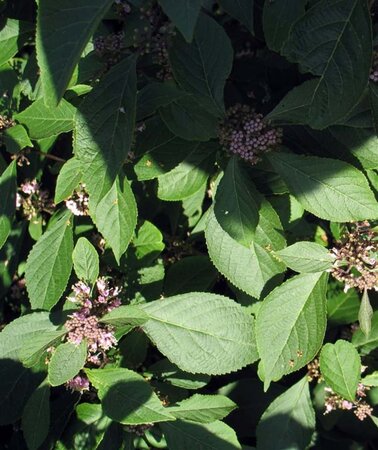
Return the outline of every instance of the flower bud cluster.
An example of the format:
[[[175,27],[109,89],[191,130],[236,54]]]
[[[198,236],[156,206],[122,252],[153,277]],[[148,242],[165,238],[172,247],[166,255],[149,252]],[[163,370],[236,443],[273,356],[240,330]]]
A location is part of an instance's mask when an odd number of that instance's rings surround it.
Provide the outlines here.
[[[115,0],[115,3],[117,14],[122,17],[125,17],[131,13],[131,5],[125,0]]]
[[[264,121],[263,116],[255,112],[250,106],[246,105],[237,104],[227,110],[226,117],[219,130],[219,137],[222,147],[228,152],[236,155],[253,165],[260,161],[263,154],[278,146],[282,141],[282,129],[278,128],[272,128],[267,121]]]
[[[326,395],[325,402],[325,410],[324,414],[327,414],[335,410],[352,410],[358,419],[362,421],[368,417],[372,415],[373,409],[363,398],[366,398],[366,393],[370,388],[366,386],[359,382],[356,395],[356,400],[352,402],[345,399],[337,394],[329,387],[325,388]]]
[[[138,436],[143,436],[147,430],[151,429],[152,428],[154,424],[152,423],[146,423],[148,424],[136,425],[128,425],[124,426],[124,430],[127,432],[136,434]]]
[[[15,121],[12,119],[10,119],[2,115],[0,115],[0,131],[4,130],[11,127],[15,125]]]
[[[66,207],[76,216],[87,216],[89,213],[88,209],[89,199],[88,193],[86,191],[85,187],[86,187],[84,183],[80,183],[79,188],[75,190],[73,194],[70,198],[65,201]]]
[[[345,285],[345,291],[354,286],[361,291],[368,289],[378,289],[377,256],[378,247],[377,243],[378,235],[371,227],[369,221],[354,223],[353,229],[343,235],[341,240],[331,251],[335,259],[331,273],[334,277]]]
[[[53,213],[55,206],[53,202],[49,196],[49,192],[46,190],[42,190],[39,183],[35,180],[27,181],[20,186],[16,195],[16,208],[22,210],[23,215],[29,220],[31,220],[44,212],[51,214]]]
[[[373,55],[373,60],[372,67],[370,73],[369,78],[372,82],[377,83],[378,81],[378,52],[374,50]]]
[[[94,41],[94,47],[96,54],[100,57],[105,59],[108,68],[118,63],[120,60],[124,44],[124,32],[119,32],[117,33],[112,33],[106,36],[98,36]]]

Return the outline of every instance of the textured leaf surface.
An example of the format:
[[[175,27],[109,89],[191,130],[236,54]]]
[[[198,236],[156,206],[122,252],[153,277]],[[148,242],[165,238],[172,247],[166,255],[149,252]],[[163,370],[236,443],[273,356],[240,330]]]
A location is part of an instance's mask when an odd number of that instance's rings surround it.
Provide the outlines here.
[[[378,218],[378,205],[364,175],[354,167],[344,162],[328,158],[322,158],[311,156],[306,156],[284,153],[276,153],[269,159],[276,170],[286,183],[291,192],[306,210],[321,218],[338,222],[343,222],[370,219]]]
[[[277,254],[285,263],[288,267],[297,272],[302,273],[308,273],[321,272],[331,268],[334,259],[327,249],[319,244],[312,242],[299,242],[277,252]]]
[[[284,265],[275,259],[261,246],[257,242],[253,242],[250,249],[247,248],[233,240],[222,228],[217,221],[214,213],[210,213],[205,231],[206,241],[210,257],[216,268],[229,280],[237,287],[253,297],[260,297],[261,292],[267,282],[276,275],[284,271]]]
[[[159,2],[162,7],[164,12],[171,20],[180,31],[187,41],[191,41],[193,37],[194,30],[202,4],[202,0],[193,0],[189,1],[185,0],[159,0]]]
[[[338,340],[335,344],[327,343],[322,349],[319,360],[321,372],[327,384],[338,394],[350,401],[354,401],[358,384],[360,379],[361,371],[361,362],[360,357],[356,349],[350,342],[343,340]]]
[[[53,106],[49,107],[45,105],[44,100],[41,98],[32,103],[29,107],[16,115],[15,114],[15,119],[25,126],[28,130],[29,134],[32,139],[42,139],[58,135],[72,130],[74,126],[74,119],[76,108],[63,99],[57,107]]]
[[[38,5],[38,14],[36,43],[38,60],[41,71],[41,79],[46,103],[55,106],[61,99],[68,85],[76,65],[89,39],[95,30],[101,19],[111,5],[112,0],[84,0],[79,3],[75,0],[62,0],[58,2],[52,2],[48,0],[39,0]]]
[[[91,283],[95,282],[99,274],[99,259],[98,254],[94,246],[85,238],[81,237],[77,242],[74,249],[72,257],[73,257],[73,263],[75,272],[78,278],[87,281]]]
[[[44,309],[49,310],[58,302],[66,287],[71,273],[72,265],[72,254],[73,248],[72,225],[70,222],[70,215],[66,214],[49,229],[42,236],[33,247],[28,257],[25,270],[26,284],[31,304],[33,309]]]
[[[134,327],[142,325],[150,318],[143,310],[136,306],[130,305],[124,305],[117,308],[106,314],[101,318],[101,322],[106,323],[112,325],[116,327],[121,327],[125,326],[130,325]]]
[[[114,182],[117,175],[120,171],[130,149],[134,131],[136,95],[135,57],[131,57],[123,60],[107,73],[81,104],[76,118],[74,138],[74,148],[76,156],[82,163],[83,171],[83,179],[90,195],[90,202],[96,205],[109,190]]]
[[[80,181],[82,177],[82,169],[80,161],[74,157],[68,160],[62,167],[58,175],[56,185],[54,201],[56,204],[66,199],[71,196],[75,188],[78,187]]]
[[[128,181],[124,178],[121,179],[117,178],[108,193],[105,195],[97,206],[95,214],[97,228],[111,247],[118,263],[123,254],[126,250],[133,235],[137,221],[137,208],[134,196]]]
[[[299,20],[291,28],[289,37],[283,49],[283,54],[291,61],[298,63],[301,70],[305,72],[309,72],[319,77],[306,112],[308,123],[314,128],[323,128],[343,118],[359,101],[367,84],[369,74],[372,51],[371,38],[371,24],[367,4],[358,0],[324,0],[317,3]]]
[[[305,449],[310,443],[312,435],[315,429],[315,413],[312,405],[307,378],[306,377],[299,381],[274,400],[268,407],[261,418],[257,428],[257,450],[270,450],[295,449]]]
[[[239,305],[227,298],[215,294],[199,293],[190,293],[152,302],[142,306],[145,311],[151,318],[142,328],[163,354],[181,369],[192,373],[221,374],[237,370],[253,362],[258,358],[254,340],[254,327],[253,318],[246,313]],[[224,325],[219,327],[220,322]]]
[[[221,226],[234,240],[247,247],[251,246],[254,236],[256,227],[259,221],[259,209],[261,201],[261,197],[250,178],[236,157],[230,159],[223,176],[217,188],[215,200],[214,212],[218,222]]]
[[[121,368],[118,369],[106,368],[101,370],[95,369],[86,369],[86,372],[91,382],[98,390],[98,394],[101,400],[103,409],[105,414],[112,419],[123,424],[133,425],[162,422],[176,419],[162,406],[161,402],[150,386],[142,376],[130,370]]]
[[[16,210],[17,173],[16,168],[16,161],[13,161],[2,174],[0,178],[0,195],[1,199],[0,204],[0,248],[3,246],[10,233],[14,214]]]
[[[322,344],[326,327],[326,293],[327,275],[318,273],[298,275],[290,279],[272,291],[264,300],[258,312],[256,322],[256,337],[259,355],[263,366],[265,387],[269,386],[269,382],[279,380],[282,376],[300,369],[313,359]]]
[[[8,18],[6,22],[0,31],[0,67],[5,63],[17,53],[22,46],[26,41],[29,36],[32,36],[33,30],[33,25],[27,22],[17,20]]]
[[[58,386],[72,379],[84,366],[87,356],[87,345],[84,339],[78,346],[70,342],[67,342],[58,346],[53,353],[48,366],[48,377],[49,383],[53,386]]]
[[[254,32],[254,0],[220,0],[219,2],[222,7],[229,15],[238,20],[253,34]]]

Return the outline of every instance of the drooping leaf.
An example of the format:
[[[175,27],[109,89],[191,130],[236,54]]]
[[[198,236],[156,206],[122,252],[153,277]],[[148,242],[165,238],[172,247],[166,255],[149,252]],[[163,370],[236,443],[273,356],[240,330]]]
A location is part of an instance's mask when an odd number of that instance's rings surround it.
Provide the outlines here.
[[[200,10],[202,4],[202,0],[193,0],[189,2],[186,0],[159,0],[160,5],[165,13],[175,25],[179,30],[187,41],[190,42],[193,38],[193,34]]]
[[[290,279],[272,291],[264,300],[257,314],[256,323],[256,337],[259,355],[263,366],[265,388],[269,386],[270,382],[279,380],[282,376],[300,369],[313,359],[322,344],[326,327],[326,290],[327,278],[326,274],[315,273],[298,275]]]
[[[326,271],[331,268],[334,259],[328,250],[322,246],[314,242],[298,242],[276,253],[285,263],[289,267],[293,270],[300,273],[310,273]]]
[[[78,278],[91,283],[95,282],[99,274],[99,259],[98,254],[96,250],[92,244],[85,238],[81,236],[76,244],[72,255],[74,268],[76,274]]]
[[[289,449],[305,449],[310,443],[311,438],[315,428],[315,413],[311,401],[307,377],[304,377],[278,397],[268,406],[261,418],[257,428],[257,450],[280,450],[284,448]]]
[[[187,420],[202,423],[210,423],[216,420],[221,420],[237,407],[235,403],[223,395],[208,395],[196,394],[191,397],[180,402],[179,402],[177,406],[173,406],[169,408],[169,412],[178,419]]]
[[[254,0],[220,0],[219,2],[222,7],[229,15],[238,20],[254,35]]]
[[[63,99],[58,106],[53,106],[49,107],[45,105],[43,98],[37,100],[24,110],[15,115],[15,119],[26,127],[28,130],[30,138],[38,140],[52,137],[72,130],[74,126],[74,119],[76,108]]]
[[[8,18],[2,27],[0,31],[0,67],[5,63],[17,53],[25,43],[28,38],[32,36],[34,27],[31,23],[25,21],[21,21],[10,18]]]
[[[66,199],[71,196],[75,188],[78,187],[80,181],[82,177],[82,171],[81,162],[77,158],[73,157],[66,162],[62,167],[58,175],[56,185],[54,201],[56,204]]]
[[[0,195],[1,199],[0,204],[0,249],[4,245],[11,231],[13,219],[16,209],[17,174],[16,167],[17,169],[16,161],[12,161],[10,164],[0,177]]]
[[[123,254],[126,250],[133,235],[137,221],[137,208],[134,196],[128,180],[123,177],[117,177],[112,186],[96,207],[95,216],[95,221],[98,229],[112,248],[115,257],[118,263]]]
[[[367,355],[375,349],[378,345],[378,311],[373,313],[371,321],[371,329],[369,335],[365,335],[361,329],[359,329],[353,334],[352,339],[352,344],[358,349],[360,354],[363,356]]]
[[[373,315],[373,309],[370,302],[368,292],[365,288],[365,290],[362,296],[358,317],[360,328],[361,331],[367,336],[368,336],[371,330],[371,323]]]
[[[216,115],[222,116],[224,112],[223,89],[224,91],[225,82],[231,71],[232,66],[233,50],[229,39],[223,28],[207,15],[201,14],[199,18],[197,26],[195,30],[193,42],[189,43],[185,42],[181,35],[177,35],[174,40],[169,56],[174,76],[176,80],[182,88],[198,97],[198,101],[208,110]]]
[[[361,372],[361,362],[360,357],[356,349],[350,342],[343,340],[338,340],[335,344],[327,343],[322,349],[319,361],[321,372],[327,384],[338,394],[348,400],[354,402],[357,388],[360,378]]]
[[[33,393],[28,400],[25,406],[22,417],[22,426],[23,434],[29,450],[38,450],[44,441],[49,431],[50,419],[50,389],[46,379]]]
[[[8,152],[14,154],[19,152],[26,147],[33,147],[33,143],[31,142],[26,130],[22,125],[18,124],[9,128],[5,130],[4,135],[4,141]]]
[[[153,301],[141,307],[150,317],[149,321],[144,324],[142,328],[163,354],[172,362],[182,369],[191,373],[222,374],[237,370],[244,366],[253,362],[258,358],[254,340],[254,327],[253,318],[244,311],[241,306],[225,297],[207,293],[189,293],[161,300]],[[227,318],[232,316],[233,319],[231,323]],[[219,323],[223,324],[220,329]]]
[[[84,0],[79,3],[74,0],[63,0],[55,3],[48,0],[39,0],[38,5],[38,13],[36,43],[38,61],[41,72],[41,80],[46,104],[54,106],[60,101],[68,85],[76,65],[89,39],[95,30],[101,19],[109,8],[112,2],[111,0]]]
[[[106,314],[101,318],[101,322],[117,327],[121,327],[129,325],[133,327],[140,326],[147,322],[149,319],[149,315],[144,312],[143,310],[136,306],[130,305],[124,305],[117,308]]]
[[[170,421],[175,419],[162,405],[159,399],[150,386],[142,376],[130,370],[122,368],[107,368],[103,369],[85,369],[91,383],[98,389],[98,393],[105,414],[112,419],[123,424],[132,425]]]
[[[73,378],[84,366],[87,356],[87,343],[83,339],[79,345],[74,344],[70,342],[67,342],[58,346],[53,353],[48,366],[48,381],[53,386],[58,386],[63,384]]]
[[[337,222],[343,222],[378,218],[378,205],[364,175],[354,167],[342,161],[332,159],[283,153],[274,153],[270,160],[276,170],[286,183],[292,193],[304,208],[318,217]]]
[[[215,199],[214,212],[218,222],[221,226],[233,239],[246,247],[250,246],[253,240],[256,228],[259,221],[259,209],[261,201],[261,196],[254,186],[253,182],[235,157],[230,159],[223,176],[217,188]]]
[[[367,85],[369,74],[372,54],[371,33],[371,23],[367,3],[356,0],[324,0],[317,3],[311,8],[292,26],[289,36],[282,50],[283,54],[291,61],[298,63],[301,71],[309,72],[318,77],[316,81],[316,86],[306,110],[306,122],[314,128],[325,128],[343,118],[359,101]]]
[[[134,56],[122,60],[107,73],[80,105],[76,119],[74,135],[74,148],[77,159],[81,161],[83,172],[83,179],[90,195],[90,202],[94,207],[111,188],[126,159],[131,146],[134,130],[136,94],[136,61]]]
[[[42,236],[33,247],[28,257],[25,270],[26,285],[32,308],[50,310],[59,300],[67,285],[72,268],[72,259],[73,243],[71,218],[71,214],[65,214],[49,229]]]

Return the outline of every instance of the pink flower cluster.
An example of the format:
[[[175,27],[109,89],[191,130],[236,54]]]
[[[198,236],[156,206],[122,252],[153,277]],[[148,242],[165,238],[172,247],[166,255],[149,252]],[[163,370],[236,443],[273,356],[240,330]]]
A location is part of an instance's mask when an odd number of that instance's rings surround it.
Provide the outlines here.
[[[31,220],[42,213],[45,212],[52,215],[55,206],[49,196],[49,192],[46,190],[42,190],[39,183],[35,179],[30,181],[26,180],[19,188],[16,197],[16,208],[22,210],[23,215],[29,220]]]
[[[251,164],[255,164],[261,160],[261,155],[271,150],[282,142],[282,130],[279,128],[274,128],[270,127],[269,122],[263,120],[263,116],[255,112],[250,106],[246,105],[237,104],[227,110],[225,119],[219,130],[219,137],[222,147],[229,153],[237,155]]]
[[[352,410],[358,419],[361,421],[372,415],[373,409],[365,400],[362,399],[366,397],[366,391],[371,389],[361,383],[359,383],[356,395],[357,399],[353,402],[347,400],[343,398],[337,394],[329,387],[325,388],[326,395],[325,404],[325,410],[324,414],[327,414],[335,410]]]
[[[121,16],[126,16],[131,13],[131,7],[129,3],[127,1],[123,0],[115,0],[116,9],[117,13]]]
[[[67,382],[67,387],[71,389],[73,391],[80,391],[78,392],[90,390],[89,389],[89,380],[85,377],[87,376],[81,375],[79,374],[72,379]]]
[[[89,198],[88,194],[85,188],[85,184],[80,183],[79,188],[75,190],[73,194],[70,198],[65,201],[66,207],[76,216],[86,216],[89,214],[88,210]]]
[[[369,78],[372,82],[377,83],[378,81],[378,52],[374,50],[373,55],[373,62]]]

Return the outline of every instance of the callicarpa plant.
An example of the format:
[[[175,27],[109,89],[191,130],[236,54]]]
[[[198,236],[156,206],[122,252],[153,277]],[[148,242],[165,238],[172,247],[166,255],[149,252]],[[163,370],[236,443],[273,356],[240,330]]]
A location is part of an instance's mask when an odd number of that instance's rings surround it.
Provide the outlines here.
[[[378,4],[365,0],[0,0],[0,448],[14,450],[364,450],[378,447]]]

